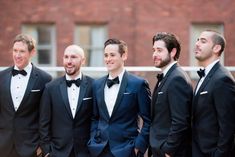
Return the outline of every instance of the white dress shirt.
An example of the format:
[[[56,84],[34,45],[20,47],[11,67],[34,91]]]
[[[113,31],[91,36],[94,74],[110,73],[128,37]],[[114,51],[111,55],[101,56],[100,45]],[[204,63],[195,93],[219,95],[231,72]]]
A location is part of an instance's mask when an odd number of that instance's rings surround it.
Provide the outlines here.
[[[70,107],[73,117],[74,118],[75,116],[78,102],[80,90],[80,85],[78,88],[74,83],[70,86],[72,87],[68,87],[67,85],[68,96]],[[81,71],[80,73],[75,79],[75,80],[81,78],[79,79],[83,78],[80,76],[82,76]],[[66,80],[71,80],[70,76],[66,74]]]
[[[30,63],[23,69],[28,73],[26,74],[28,75],[24,76],[20,74],[18,74],[16,75],[11,77],[11,86],[10,84],[11,95],[13,102],[15,111],[17,111],[22,101],[25,94],[26,89],[28,84],[29,79],[32,69],[32,64]],[[19,70],[18,67],[14,66],[14,69]]]
[[[125,71],[123,68],[123,71],[118,75],[119,79],[119,84],[114,84],[112,87],[108,88],[107,84],[105,85],[104,92],[105,102],[107,106],[108,112],[110,116],[111,117],[115,103],[116,103],[117,96],[120,88],[121,82]],[[115,79],[113,78],[112,78],[109,74],[109,79]]]

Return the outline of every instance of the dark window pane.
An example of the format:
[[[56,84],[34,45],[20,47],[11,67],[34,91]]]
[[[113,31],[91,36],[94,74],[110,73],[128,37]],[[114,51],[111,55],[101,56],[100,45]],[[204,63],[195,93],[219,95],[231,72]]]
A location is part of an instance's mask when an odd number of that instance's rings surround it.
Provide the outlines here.
[[[50,38],[51,32],[50,28],[48,27],[38,27],[38,44],[50,44],[51,42]]]
[[[50,54],[50,50],[38,50],[38,63],[41,64],[50,64],[50,59],[51,61]]]

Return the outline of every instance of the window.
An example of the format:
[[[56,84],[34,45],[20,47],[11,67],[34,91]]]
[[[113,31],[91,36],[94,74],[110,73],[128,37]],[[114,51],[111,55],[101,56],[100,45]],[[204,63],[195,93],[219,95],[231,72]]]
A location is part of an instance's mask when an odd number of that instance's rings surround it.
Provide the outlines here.
[[[107,31],[106,26],[102,25],[77,25],[75,31],[75,37],[74,35],[75,44],[76,44],[80,46],[84,49],[86,57],[86,66],[102,66],[104,65],[103,58],[103,45],[107,38]]]
[[[25,25],[22,27],[22,31],[23,33],[31,35],[36,41],[37,45],[36,44],[37,51],[36,55],[32,58],[32,62],[36,65],[43,66],[55,66],[56,64],[56,53],[55,55],[56,50],[55,43],[56,43],[55,34],[55,29],[53,25]]]
[[[222,34],[223,34],[224,30],[224,28],[222,24],[207,24],[195,23],[193,24],[192,24],[190,32],[190,66],[198,66],[197,61],[194,56],[194,52],[195,44],[202,31],[210,29],[208,30],[214,30]],[[191,72],[190,74],[192,78],[198,78],[198,77],[196,73],[197,72]],[[223,64],[224,62],[224,54],[223,52],[221,58],[220,62]]]

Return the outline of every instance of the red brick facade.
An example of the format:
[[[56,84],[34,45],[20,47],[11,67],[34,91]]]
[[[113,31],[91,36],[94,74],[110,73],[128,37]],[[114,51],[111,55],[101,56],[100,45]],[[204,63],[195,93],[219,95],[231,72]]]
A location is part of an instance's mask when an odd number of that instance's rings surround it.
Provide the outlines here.
[[[235,66],[235,35],[232,34],[235,29],[235,0],[212,0],[208,1],[202,0],[118,0],[70,0],[66,1],[62,0],[0,0],[0,66],[9,66],[12,62],[11,55],[12,41],[16,34],[20,33],[22,24],[54,24],[56,29],[57,65],[61,67],[61,56],[65,47],[73,42],[75,24],[81,23],[90,24],[107,24],[108,32],[108,37],[114,37],[122,39],[128,43],[129,49],[129,57],[126,65],[135,66],[152,66],[152,45],[151,41],[152,37],[156,32],[163,31],[168,31],[177,34],[181,40],[182,46],[182,52],[180,61],[181,65],[188,66],[189,62],[190,27],[192,23],[220,23],[224,25],[224,33],[227,40],[227,47],[225,57],[225,66]]]

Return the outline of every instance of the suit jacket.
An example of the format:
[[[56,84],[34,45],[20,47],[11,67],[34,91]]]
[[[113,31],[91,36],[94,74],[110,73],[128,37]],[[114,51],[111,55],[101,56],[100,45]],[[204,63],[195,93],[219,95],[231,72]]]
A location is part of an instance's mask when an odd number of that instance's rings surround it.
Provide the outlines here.
[[[92,85],[93,79],[87,76],[82,75],[82,81],[80,85],[80,90],[76,112],[75,117],[73,118],[68,98],[66,81],[65,77],[59,78],[47,84],[44,92],[43,93],[40,109],[40,131],[41,143],[44,154],[50,153],[50,156],[55,157],[68,157],[73,147],[78,157],[90,157],[89,152],[87,148],[87,143],[90,137],[90,132],[92,109]]]
[[[10,152],[14,146],[20,156],[25,157],[30,157],[35,156],[37,147],[38,149],[39,143],[38,123],[39,115],[39,105],[42,93],[44,89],[46,83],[51,80],[51,76],[43,71],[39,69],[32,65],[32,70],[29,79],[27,87],[22,101],[17,111],[15,111],[13,103],[11,96],[10,88],[13,66],[5,70],[0,72],[0,116],[0,147],[1,157],[6,157]]]
[[[193,144],[193,156],[198,157],[202,157],[206,156],[211,157],[230,157],[230,150],[232,149],[233,145],[233,138],[235,127],[235,87],[234,80],[229,72],[218,62],[213,67],[208,74],[204,80],[193,100],[193,106],[192,110],[193,116],[192,122]]]
[[[153,154],[159,152],[164,155],[166,153],[171,155],[172,157],[177,156],[184,157],[188,157],[191,155],[190,148],[190,117],[192,99],[193,91],[190,80],[186,73],[176,64],[174,64],[165,75],[158,88],[155,88],[152,105],[152,123],[150,129],[150,143],[152,150]]]
[[[88,147],[91,153],[94,157],[98,156],[103,150],[107,144],[108,144],[112,153],[115,157],[129,157],[133,154],[134,148],[138,148],[143,154],[145,152],[148,146],[148,142],[150,122],[150,104],[151,102],[149,86],[145,80],[129,73],[125,72],[123,76],[119,91],[111,117],[109,115],[105,101],[104,96],[104,89],[108,75],[98,80],[94,84],[94,99],[95,97],[94,106],[93,117],[91,133],[91,138],[88,144]],[[143,125],[139,133],[138,122],[138,116],[142,118],[143,122]]]

